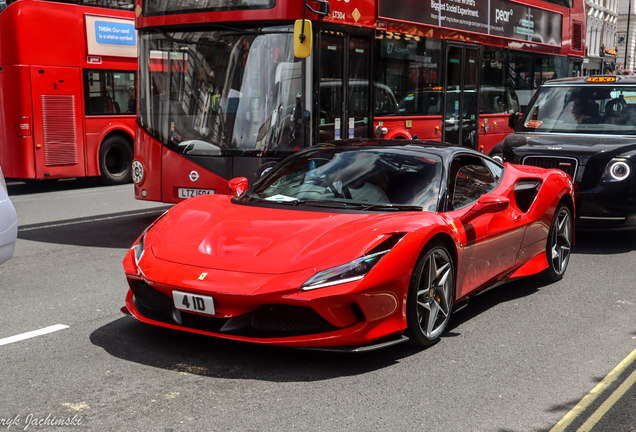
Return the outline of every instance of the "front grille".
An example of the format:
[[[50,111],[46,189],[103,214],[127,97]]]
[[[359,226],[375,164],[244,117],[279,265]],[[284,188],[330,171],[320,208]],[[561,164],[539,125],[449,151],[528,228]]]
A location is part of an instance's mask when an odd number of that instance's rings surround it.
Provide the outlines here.
[[[152,311],[163,313],[172,313],[174,309],[173,298],[154,289],[144,282],[139,281],[135,283],[133,290],[136,302],[141,306]]]
[[[566,157],[540,156],[526,156],[523,160],[523,165],[529,165],[549,169],[560,169],[570,176],[570,177],[574,182],[576,179],[576,174],[578,166],[578,160],[574,158]]]
[[[328,332],[333,331],[338,329],[323,318],[313,309],[308,307],[301,307],[285,305],[268,305],[257,309],[252,317],[251,324],[252,328],[257,331],[269,333],[271,336],[276,335],[282,336],[303,335]]]
[[[212,332],[259,338],[288,337],[324,333],[340,329],[329,323],[312,308],[287,305],[265,305],[245,314],[232,318],[221,318],[175,310],[173,298],[138,280],[133,287],[133,299],[139,313],[148,318],[165,323]]]

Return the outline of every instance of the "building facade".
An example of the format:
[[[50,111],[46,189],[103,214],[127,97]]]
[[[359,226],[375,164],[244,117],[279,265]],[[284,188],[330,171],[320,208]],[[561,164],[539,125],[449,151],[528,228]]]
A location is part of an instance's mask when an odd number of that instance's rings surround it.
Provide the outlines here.
[[[636,1],[632,0],[620,0],[616,39],[617,53],[617,72],[631,74],[635,68],[634,50],[636,46],[636,20],[635,11]]]
[[[619,3],[627,3],[635,0],[585,0],[586,18],[586,56],[583,66],[583,75],[603,74],[606,70],[614,71],[617,67],[617,45],[616,38],[619,16]]]

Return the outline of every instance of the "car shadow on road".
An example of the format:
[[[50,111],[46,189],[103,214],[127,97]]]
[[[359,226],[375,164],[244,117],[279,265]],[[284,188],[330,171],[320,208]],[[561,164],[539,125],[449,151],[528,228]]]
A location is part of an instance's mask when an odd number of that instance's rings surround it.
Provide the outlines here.
[[[49,243],[94,247],[117,248],[129,248],[148,225],[171,206],[103,215],[81,218],[18,226],[18,239]]]
[[[110,187],[101,181],[99,177],[88,177],[86,178],[78,178],[54,180],[34,180],[26,181],[8,180],[7,185],[9,196],[31,195],[33,194],[54,192],[72,190],[76,190],[99,187]]]
[[[611,231],[607,232],[597,231],[577,231],[575,234],[575,245],[571,252],[574,254],[579,254],[606,255],[627,253],[636,250],[636,232],[632,231]]]
[[[288,348],[232,341],[180,331],[151,326],[129,317],[122,317],[94,331],[90,336],[91,342],[113,356],[124,360],[167,370],[215,378],[260,380],[275,382],[308,382],[325,380],[343,376],[354,376],[385,368],[398,363],[401,359],[423,351],[406,343],[385,349],[363,353],[339,353]]]
[[[542,288],[553,283],[545,279],[540,275],[533,276],[511,281],[502,285],[483,291],[469,300],[468,306],[452,314],[444,337],[448,337],[459,336],[453,330],[468,321],[480,315],[495,306],[529,296],[537,292]]]
[[[444,338],[458,336],[453,330],[465,322],[503,302],[511,301],[534,293],[548,283],[533,277],[497,287],[473,299],[468,307],[452,316],[447,333],[442,338],[440,343],[426,349],[416,347],[406,343],[367,353],[339,353],[288,348],[232,341],[147,325],[129,317],[123,317],[95,330],[90,337],[91,342],[113,356],[125,360],[163,369],[217,378],[265,380],[275,382],[303,382],[324,380],[342,376],[359,375],[396,365],[402,359],[419,353],[436,356],[436,349],[443,348]]]

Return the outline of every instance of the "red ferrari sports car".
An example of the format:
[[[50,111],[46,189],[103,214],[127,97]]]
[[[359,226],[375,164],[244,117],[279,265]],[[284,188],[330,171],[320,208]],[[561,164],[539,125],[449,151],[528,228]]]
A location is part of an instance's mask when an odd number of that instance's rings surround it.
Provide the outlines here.
[[[171,208],[142,234],[125,257],[124,266],[130,289],[123,310],[144,323],[228,339],[285,346],[358,351],[379,348],[408,340],[424,347],[436,342],[447,326],[451,313],[464,306],[470,297],[493,284],[542,272],[551,280],[559,280],[567,269],[573,237],[574,190],[570,178],[562,171],[507,164],[503,165],[476,151],[432,143],[376,141],[315,146],[290,156],[248,188],[246,178],[230,181],[234,196],[208,195],[191,198]]]

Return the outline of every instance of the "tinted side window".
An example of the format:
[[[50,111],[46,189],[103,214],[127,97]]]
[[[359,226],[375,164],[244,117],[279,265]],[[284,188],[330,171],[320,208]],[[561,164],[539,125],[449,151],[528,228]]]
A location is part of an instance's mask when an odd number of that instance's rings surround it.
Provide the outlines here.
[[[85,111],[86,115],[136,115],[136,73],[132,71],[92,70],[84,70],[84,81]]]
[[[84,5],[115,9],[133,11],[135,2],[133,0],[80,0],[80,3]]]
[[[503,172],[503,168],[496,164],[481,158],[472,156],[461,156],[453,160],[449,174],[449,180],[448,195],[450,203],[449,210],[457,210],[474,203],[483,195],[491,192],[496,188],[500,181]]]

